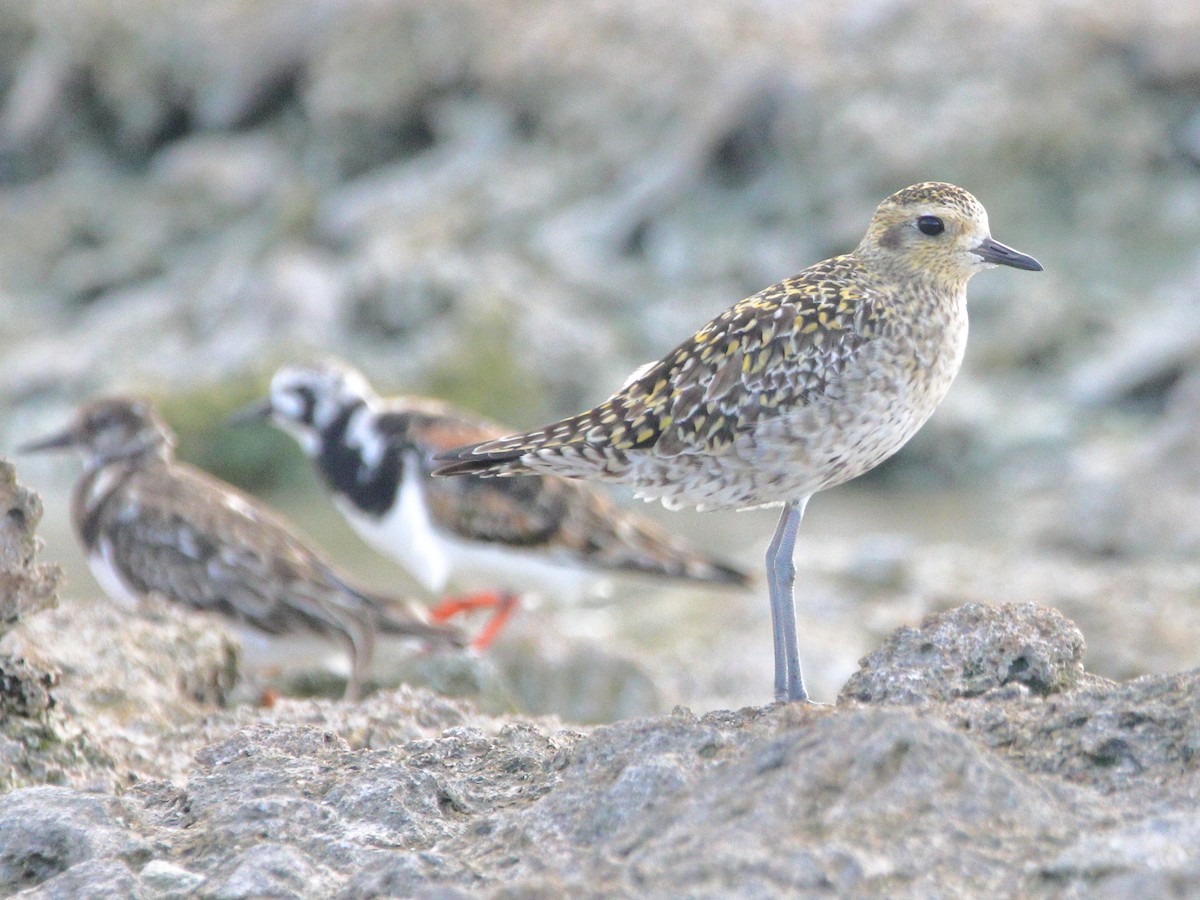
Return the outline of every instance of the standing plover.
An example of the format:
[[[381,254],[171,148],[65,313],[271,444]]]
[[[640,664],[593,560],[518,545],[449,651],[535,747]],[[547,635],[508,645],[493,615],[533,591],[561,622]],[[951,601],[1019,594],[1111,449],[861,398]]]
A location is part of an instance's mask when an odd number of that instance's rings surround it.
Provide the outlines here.
[[[284,366],[273,377],[268,398],[234,415],[235,421],[265,417],[293,435],[314,463],[346,519],[369,544],[400,562],[429,590],[441,593],[448,585],[485,594],[448,601],[439,612],[444,615],[468,606],[500,603],[501,610],[510,610],[513,596],[531,591],[570,601],[591,589],[607,573],[636,573],[717,584],[742,585],[748,579],[744,573],[684,544],[653,522],[620,509],[615,503],[583,484],[549,476],[515,480],[430,478],[434,454],[469,441],[481,441],[508,433],[504,428],[440,402],[413,396],[380,398],[360,372],[339,362],[326,360],[309,364]],[[478,646],[492,639],[504,618],[500,615],[475,639]]]
[[[369,672],[376,632],[408,636],[436,645],[461,646],[464,640],[456,629],[429,623],[415,607],[361,589],[306,544],[281,517],[239,491],[173,458],[173,435],[145,399],[116,397],[93,401],[80,409],[66,430],[20,448],[23,453],[75,447],[84,456],[85,470],[74,491],[71,518],[97,582],[115,600],[129,606],[151,592],[195,609],[217,611],[233,621],[252,644],[273,637],[285,639],[308,635],[344,643],[349,653],[352,667],[345,696],[356,699]]]
[[[535,431],[446,451],[435,474],[509,475],[533,472],[630,483],[644,499],[661,499],[667,507],[742,508],[783,504],[783,513],[766,556],[775,652],[775,695],[778,700],[807,700],[799,665],[792,584],[794,539],[807,502],[813,494],[860,476],[896,452],[926,421],[943,398],[962,362],[967,338],[966,284],[973,274],[997,264],[1040,271],[1040,263],[991,239],[985,208],[967,191],[946,183],[921,183],[895,193],[879,206],[860,245],[850,253],[821,262],[734,305],[657,363],[644,367],[608,400],[591,410]]]

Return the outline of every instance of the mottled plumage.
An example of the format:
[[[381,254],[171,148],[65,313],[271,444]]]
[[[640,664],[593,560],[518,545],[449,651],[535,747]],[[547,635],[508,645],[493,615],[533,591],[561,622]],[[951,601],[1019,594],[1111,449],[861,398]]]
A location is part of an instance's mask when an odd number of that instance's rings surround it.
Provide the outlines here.
[[[434,455],[464,443],[494,438],[507,432],[493,423],[434,400],[410,396],[380,398],[359,372],[334,360],[284,367],[273,378],[269,398],[239,414],[238,418],[266,417],[295,436],[312,460],[348,521],[373,547],[403,563],[430,591],[441,591],[451,584],[458,588],[524,592],[534,590],[570,599],[604,572],[627,572],[722,584],[743,584],[746,575],[685,545],[656,524],[625,511],[586,485],[549,476],[515,480],[430,478]]]
[[[85,471],[74,492],[71,518],[99,583],[117,601],[130,603],[153,592],[192,608],[220,613],[257,636],[315,635],[343,643],[350,652],[353,667],[346,694],[354,698],[369,670],[376,631],[408,636],[445,645],[462,645],[458,631],[428,623],[416,608],[361,589],[301,540],[280,517],[238,490],[172,458],[173,437],[145,400],[125,398],[96,400],[81,409],[72,425],[61,433],[23,448],[26,452],[75,446],[85,456]]]
[[[898,192],[880,204],[860,245],[851,253],[821,262],[734,305],[658,362],[641,368],[618,392],[592,410],[530,433],[469,445],[441,456],[446,463],[435,474],[507,475],[534,472],[629,482],[644,499],[659,498],[670,507],[722,508],[785,504],[785,518],[798,519],[810,495],[863,474],[897,451],[924,424],[945,395],[962,362],[967,336],[966,283],[974,273],[996,264],[1039,270],[1037,262],[990,239],[985,209],[966,190],[943,183],[923,183]],[[782,519],[769,558],[776,626],[777,695],[795,700],[805,697],[797,663],[791,672],[779,656],[792,653],[781,586],[791,580],[779,561],[793,549]]]

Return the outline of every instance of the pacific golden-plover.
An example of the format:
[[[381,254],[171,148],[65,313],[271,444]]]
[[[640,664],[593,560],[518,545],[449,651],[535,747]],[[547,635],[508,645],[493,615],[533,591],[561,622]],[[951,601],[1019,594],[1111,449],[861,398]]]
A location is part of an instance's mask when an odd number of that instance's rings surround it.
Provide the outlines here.
[[[783,504],[783,512],[766,557],[774,636],[776,699],[807,700],[799,664],[793,596],[795,534],[811,495],[859,476],[895,453],[924,424],[945,395],[962,362],[967,338],[966,284],[975,273],[998,264],[1037,272],[1040,263],[991,239],[986,210],[969,192],[950,184],[931,182],[909,187],[882,201],[857,249],[815,265],[734,305],[658,362],[640,368],[620,390],[596,408],[530,433],[473,444],[445,453],[435,474],[510,475],[537,472],[630,483],[644,499],[661,499],[667,507],[748,508]]]
[[[317,362],[284,366],[273,377],[268,398],[234,415],[235,420],[268,419],[295,437],[313,462],[348,522],[374,548],[398,561],[428,590],[440,593],[449,586],[479,593],[449,600],[433,611],[436,619],[470,607],[497,606],[498,614],[476,639],[477,648],[493,639],[518,594],[537,593],[568,602],[602,587],[606,574],[631,573],[713,584],[744,585],[746,574],[681,542],[657,524],[623,510],[589,486],[548,475],[519,479],[431,479],[434,455],[452,447],[492,439],[512,431],[438,401],[415,396],[379,397],[360,372],[334,359]]]
[[[308,546],[283,519],[249,496],[173,458],[174,437],[146,400],[114,396],[82,406],[66,430],[20,448],[23,453],[74,447],[83,454],[86,470],[74,490],[71,518],[100,587],[118,603],[135,607],[139,599],[153,592],[191,608],[220,612],[236,625],[251,649],[288,651],[270,639],[297,647],[295,656],[312,652],[295,639],[304,635],[343,642],[350,654],[351,671],[346,690],[347,699],[356,699],[369,672],[376,632],[415,638],[432,645],[454,647],[465,644],[457,629],[429,623],[416,607],[363,590]]]

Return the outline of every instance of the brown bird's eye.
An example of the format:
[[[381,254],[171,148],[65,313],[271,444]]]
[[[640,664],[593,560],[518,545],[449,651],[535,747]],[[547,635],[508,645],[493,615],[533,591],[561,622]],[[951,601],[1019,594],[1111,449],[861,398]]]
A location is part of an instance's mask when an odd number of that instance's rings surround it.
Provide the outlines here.
[[[930,236],[935,236],[943,233],[945,227],[943,221],[938,217],[930,215],[926,215],[918,218],[917,223],[918,229],[924,234]]]

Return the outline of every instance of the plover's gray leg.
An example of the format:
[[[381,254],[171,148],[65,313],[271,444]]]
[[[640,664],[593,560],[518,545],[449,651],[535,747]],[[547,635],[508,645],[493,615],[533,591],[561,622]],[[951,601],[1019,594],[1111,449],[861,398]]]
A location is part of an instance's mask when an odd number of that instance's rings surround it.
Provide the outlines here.
[[[797,533],[808,498],[786,503],[767,553],[766,562],[772,617],[775,660],[775,700],[782,702],[807,701],[808,696],[803,684],[799,658],[793,590],[795,572],[793,553]]]

